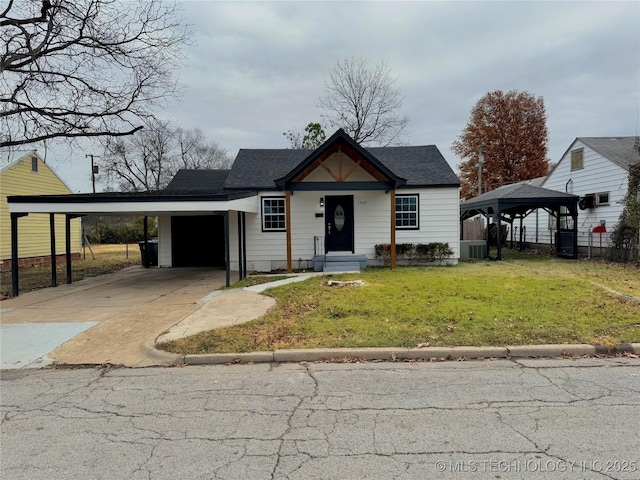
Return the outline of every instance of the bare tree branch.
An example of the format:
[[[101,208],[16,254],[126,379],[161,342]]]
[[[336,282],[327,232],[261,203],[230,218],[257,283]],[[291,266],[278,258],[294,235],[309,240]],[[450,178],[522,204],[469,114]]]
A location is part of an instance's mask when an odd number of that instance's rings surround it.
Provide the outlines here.
[[[167,121],[149,118],[143,130],[127,138],[108,138],[103,141],[104,153],[98,161],[102,181],[122,191],[156,191],[164,188],[179,169],[213,169],[228,168],[232,161],[226,150],[214,142],[209,141],[199,129],[188,130],[174,127]]]
[[[130,135],[138,131],[160,102],[177,97],[179,93],[175,76],[176,66],[181,62],[180,47],[189,42],[191,34],[182,17],[178,5],[162,0],[146,0],[142,2],[122,2],[118,0],[23,0],[9,2],[0,15],[0,44],[4,45],[0,54],[0,147],[26,144],[45,139],[62,138],[116,136]]]
[[[352,57],[341,60],[334,66],[325,82],[325,92],[318,100],[318,105],[329,112],[322,116],[330,127],[342,128],[359,143],[386,146],[400,143],[402,134],[409,121],[408,116],[400,116],[397,112],[401,107],[403,99],[400,91],[395,85],[397,78],[392,78],[390,68],[383,60],[373,66],[365,59]]]

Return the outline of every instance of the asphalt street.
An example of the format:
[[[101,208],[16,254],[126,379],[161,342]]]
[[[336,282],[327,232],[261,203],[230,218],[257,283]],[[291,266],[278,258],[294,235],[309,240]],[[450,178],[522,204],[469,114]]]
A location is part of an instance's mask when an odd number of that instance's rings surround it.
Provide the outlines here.
[[[520,479],[640,479],[640,358],[507,360],[432,363],[272,364],[162,368],[3,370],[1,391],[1,478],[6,479],[264,479]]]

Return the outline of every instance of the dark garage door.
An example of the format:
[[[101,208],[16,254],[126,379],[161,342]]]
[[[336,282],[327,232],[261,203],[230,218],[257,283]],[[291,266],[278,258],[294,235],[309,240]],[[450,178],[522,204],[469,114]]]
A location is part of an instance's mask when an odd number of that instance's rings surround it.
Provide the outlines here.
[[[172,248],[172,266],[177,267],[191,267],[195,266],[218,267],[225,267],[224,217],[212,215],[206,216],[173,216],[171,220]]]

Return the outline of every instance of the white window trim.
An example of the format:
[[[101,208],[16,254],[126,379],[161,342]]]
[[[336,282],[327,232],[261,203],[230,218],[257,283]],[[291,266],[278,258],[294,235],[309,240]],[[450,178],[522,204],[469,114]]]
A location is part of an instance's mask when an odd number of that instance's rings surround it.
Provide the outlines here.
[[[287,227],[286,222],[286,198],[281,196],[265,196],[261,198],[261,226],[263,232],[285,232]],[[285,209],[285,213],[281,214],[265,214],[265,200],[281,200]],[[267,216],[278,216],[280,215],[284,216],[284,228],[265,227],[265,220]]]
[[[596,205],[610,205],[610,192],[599,192],[597,193],[596,194]],[[600,198],[601,195],[605,195],[607,196],[607,200],[606,202],[602,202]]]
[[[397,194],[396,199],[404,197],[416,197],[416,208],[415,212],[416,218],[416,225],[404,226],[398,224],[397,214],[402,212],[397,210],[397,205],[394,205],[394,216],[396,228],[398,230],[420,230],[420,220],[419,216],[420,208],[420,197],[417,193],[415,194]]]

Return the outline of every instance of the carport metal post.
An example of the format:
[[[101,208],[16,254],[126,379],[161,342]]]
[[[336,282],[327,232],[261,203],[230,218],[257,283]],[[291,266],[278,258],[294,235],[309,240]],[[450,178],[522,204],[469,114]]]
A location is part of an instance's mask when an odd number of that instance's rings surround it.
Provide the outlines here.
[[[12,292],[14,296],[18,296],[19,292],[18,262],[18,218],[28,215],[27,213],[10,213],[11,235],[11,251],[12,285]]]
[[[51,286],[56,288],[57,284],[57,279],[56,256],[56,249],[55,226],[55,214],[50,212],[50,233],[51,255]]]
[[[144,215],[143,224],[144,247],[144,252],[143,259],[144,257],[143,267],[148,269],[149,265],[149,261],[148,238],[148,217]]]
[[[229,287],[230,285],[230,244],[229,246],[230,237],[229,212],[227,211],[223,213],[224,220],[225,242],[225,257],[226,279],[226,286]]]
[[[72,275],[71,252],[71,220],[74,216],[66,213],[65,218],[65,234],[66,256],[66,273],[67,277],[66,281],[67,285],[72,283]]]
[[[239,272],[239,280],[243,280],[243,274],[242,263],[243,253],[242,230],[242,216],[240,211],[238,211],[237,214],[238,239],[238,256],[239,266],[238,264]]]
[[[246,278],[247,274],[247,266],[246,243],[246,212],[242,211],[242,233],[243,231],[242,240],[243,251],[242,264],[243,278]]]

